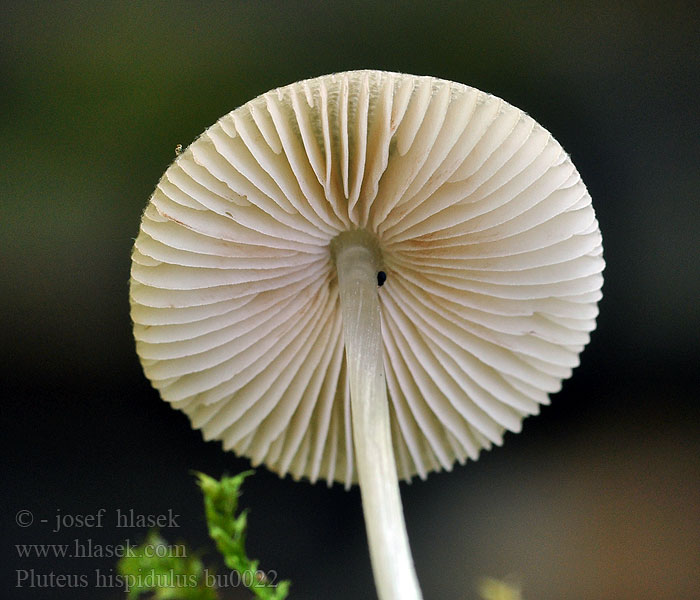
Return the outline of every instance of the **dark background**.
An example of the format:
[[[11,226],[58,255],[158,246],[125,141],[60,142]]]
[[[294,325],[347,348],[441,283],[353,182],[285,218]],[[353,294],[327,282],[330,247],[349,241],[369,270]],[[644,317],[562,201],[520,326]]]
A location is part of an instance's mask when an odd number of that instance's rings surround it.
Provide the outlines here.
[[[697,6],[692,2],[116,2],[3,2],[0,17],[0,142],[0,216],[2,328],[2,529],[0,533],[1,597],[120,599],[117,589],[17,589],[17,570],[85,575],[110,574],[114,559],[20,559],[14,544],[140,541],[145,528],[116,529],[116,509],[179,514],[178,528],[162,530],[172,543],[185,538],[194,548],[210,547],[191,468],[215,475],[240,472],[249,464],[192,431],[186,418],[161,401],[142,374],[133,346],[127,296],[131,248],[146,201],[180,143],[185,145],[225,113],[270,88],[330,72],[364,67],[432,75],[473,85],[520,106],[551,131],[572,156],[591,193],[603,233],[607,269],[599,325],[573,377],[540,416],[526,421],[523,432],[475,462],[401,488],[418,576],[426,599],[476,599],[475,581],[485,574],[521,583],[525,600],[700,598],[700,438],[697,365],[700,327],[698,102],[700,61]],[[283,480],[263,469],[246,482],[242,503],[250,508],[249,553],[293,583],[291,598],[371,598],[374,594],[358,491]],[[57,510],[70,515],[95,513],[105,507],[104,528],[51,531]],[[19,510],[31,510],[35,524],[22,529],[14,522]],[[226,598],[248,598],[242,590],[230,589]]]

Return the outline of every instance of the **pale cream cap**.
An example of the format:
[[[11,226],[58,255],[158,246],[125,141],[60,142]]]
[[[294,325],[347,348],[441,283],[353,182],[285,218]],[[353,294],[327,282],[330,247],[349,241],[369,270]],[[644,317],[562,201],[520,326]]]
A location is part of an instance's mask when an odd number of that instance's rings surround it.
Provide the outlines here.
[[[340,232],[361,228],[377,237],[387,278],[379,292],[386,373],[398,474],[404,480],[478,457],[480,449],[501,444],[504,430],[519,432],[523,418],[536,412],[572,373],[595,325],[602,286],[602,243],[590,196],[571,160],[551,135],[526,114],[502,100],[464,85],[433,78],[375,71],[353,71],[299,82],[264,94],[223,117],[180,154],[164,174],[145,211],[133,253],[131,302],[137,348],[145,373],[164,399],[185,412],[206,437],[283,475],[348,483],[356,481],[337,280],[328,245]]]

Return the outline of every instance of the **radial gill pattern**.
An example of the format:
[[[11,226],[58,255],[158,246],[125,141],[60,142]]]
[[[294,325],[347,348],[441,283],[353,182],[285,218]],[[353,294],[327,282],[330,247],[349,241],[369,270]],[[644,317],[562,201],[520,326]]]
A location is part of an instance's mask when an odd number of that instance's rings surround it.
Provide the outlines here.
[[[500,444],[505,430],[519,432],[524,416],[533,415],[571,373],[595,325],[603,268],[601,237],[588,192],[572,162],[552,136],[527,115],[502,100],[467,86],[439,79],[373,71],[359,71],[320,77],[268,92],[228,114],[197,139],[166,171],[146,207],[133,253],[130,293],[137,349],[146,374],[165,400],[185,412],[206,437],[279,473],[351,484],[356,478],[337,280],[329,244],[341,232],[361,228],[377,236],[388,278],[379,290],[385,363],[398,475],[406,479],[477,457],[481,449]]]

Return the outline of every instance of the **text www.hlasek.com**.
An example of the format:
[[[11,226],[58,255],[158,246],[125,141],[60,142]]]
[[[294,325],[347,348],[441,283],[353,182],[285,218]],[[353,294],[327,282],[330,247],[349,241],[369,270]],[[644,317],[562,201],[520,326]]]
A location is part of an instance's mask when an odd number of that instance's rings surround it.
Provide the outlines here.
[[[133,556],[137,556],[134,546],[127,540],[122,544],[103,544],[93,543],[92,538],[85,540],[74,539],[72,544],[16,544],[15,547],[19,558],[117,558]],[[170,557],[183,558],[187,556],[185,545],[173,545],[157,544],[143,546],[140,551],[147,558],[157,557],[162,558]]]

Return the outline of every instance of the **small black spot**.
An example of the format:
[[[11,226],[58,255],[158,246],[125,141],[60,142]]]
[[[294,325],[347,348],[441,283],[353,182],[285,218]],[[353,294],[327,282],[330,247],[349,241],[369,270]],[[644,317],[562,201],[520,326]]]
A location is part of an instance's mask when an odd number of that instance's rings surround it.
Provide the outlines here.
[[[380,288],[385,282],[387,277],[385,272],[380,270],[377,274],[377,283]]]

